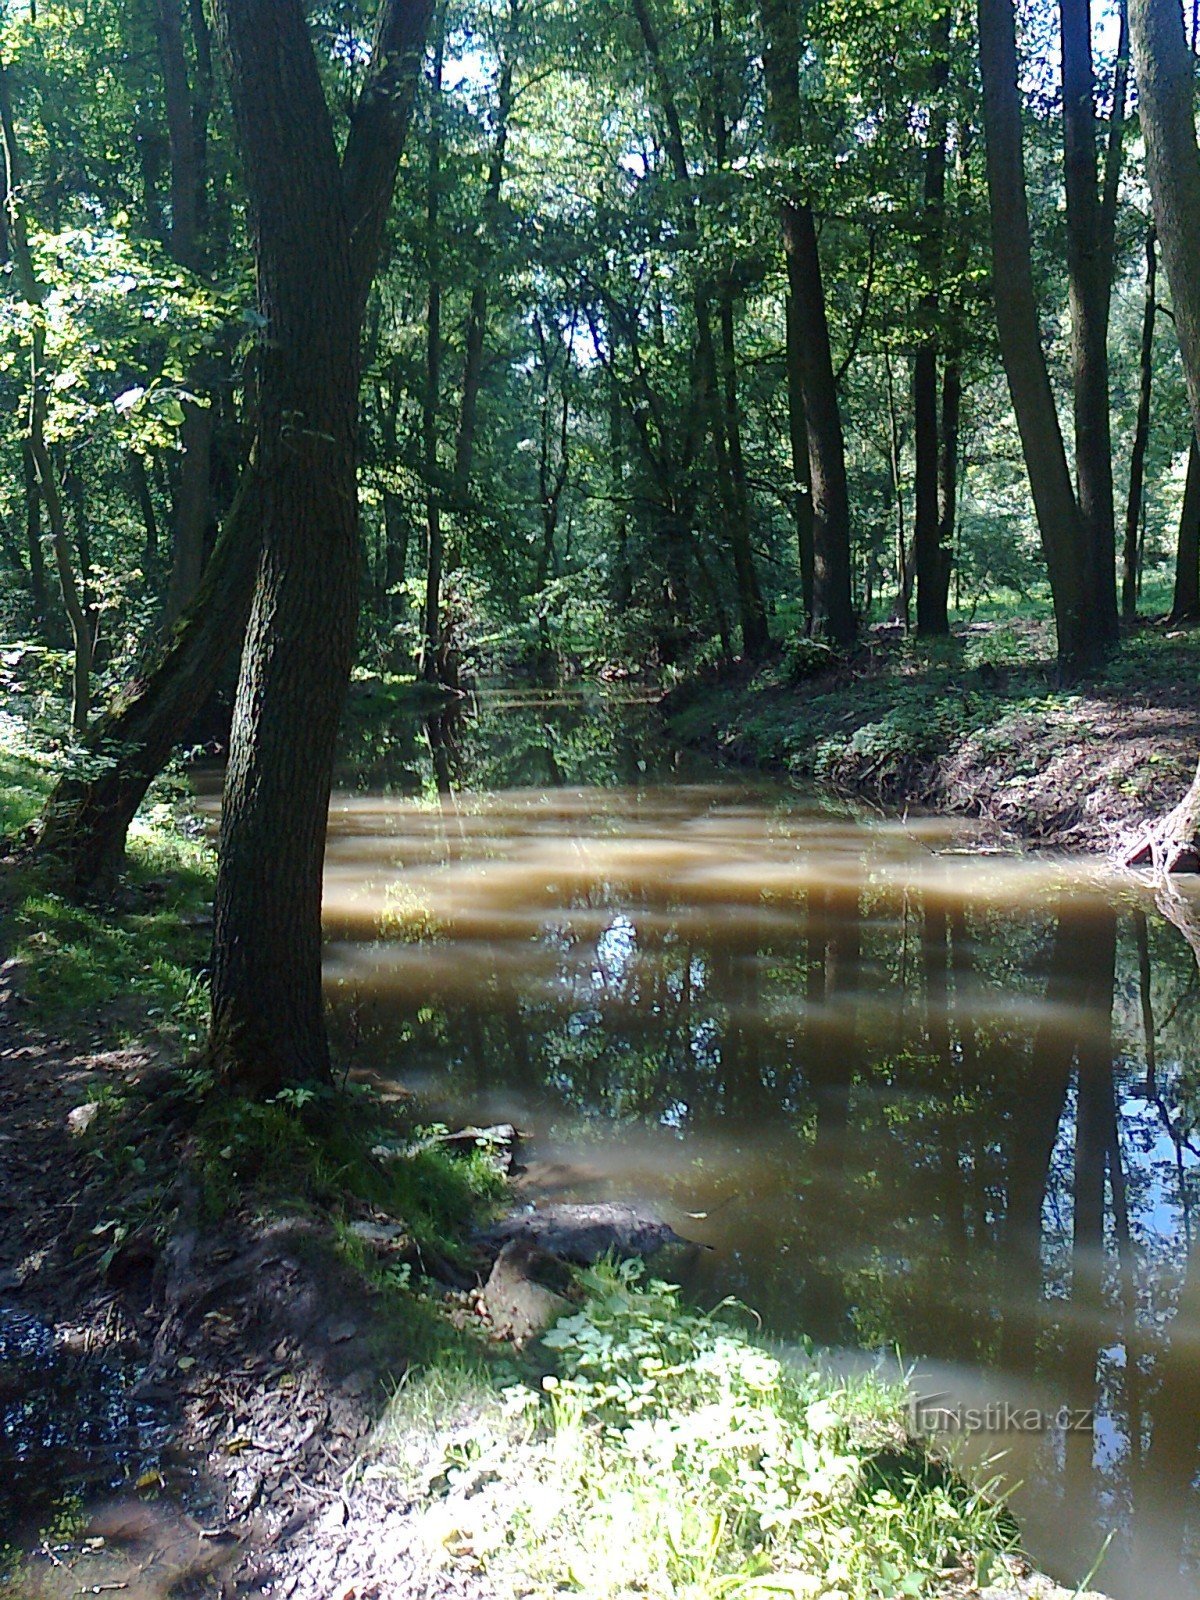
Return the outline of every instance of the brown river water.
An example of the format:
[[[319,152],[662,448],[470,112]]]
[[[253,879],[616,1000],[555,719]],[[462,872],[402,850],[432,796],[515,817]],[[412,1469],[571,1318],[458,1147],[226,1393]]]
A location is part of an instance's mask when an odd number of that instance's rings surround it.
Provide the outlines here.
[[[644,1201],[698,1245],[668,1267],[702,1305],[733,1294],[759,1313],[765,1333],[786,1348],[813,1341],[846,1371],[874,1364],[900,1378],[971,1471],[1002,1479],[1035,1562],[1072,1586],[1105,1554],[1094,1583],[1117,1600],[1195,1600],[1200,1582],[1200,977],[1181,923],[1200,918],[1200,891],[1185,886],[1166,916],[1148,886],[1092,862],[988,851],[971,823],[884,816],[678,755],[647,698],[585,690],[551,696],[529,691],[484,695],[446,754],[455,792],[436,797],[426,741],[412,721],[351,717],[331,825],[326,884],[327,984],[340,1058],[416,1091],[428,1119],[514,1122],[523,1132],[527,1195]],[[0,1353],[42,1372],[47,1421],[33,1414],[25,1464],[53,1482],[89,1427],[103,1460],[142,1462],[150,1431],[115,1390],[81,1398],[73,1369],[41,1349],[45,1330],[0,1322]],[[175,1569],[118,1571],[131,1600],[162,1600]]]
[[[690,765],[667,747],[652,707],[587,693],[491,695],[459,738],[456,793],[440,802],[379,742],[365,741],[333,810],[327,873],[327,982],[343,1052],[418,1091],[434,1117],[514,1121],[523,1131],[531,1194],[648,1201],[683,1235],[710,1247],[683,1261],[682,1282],[701,1303],[738,1295],[784,1345],[810,1337],[849,1368],[874,1360],[909,1380],[978,1469],[1003,1475],[1033,1557],[1063,1582],[1079,1582],[1109,1540],[1095,1583],[1120,1600],[1180,1600],[1200,1593],[1200,984],[1192,948],[1145,887],[1094,862],[979,851],[974,825],[931,818],[874,816],[786,785]]]

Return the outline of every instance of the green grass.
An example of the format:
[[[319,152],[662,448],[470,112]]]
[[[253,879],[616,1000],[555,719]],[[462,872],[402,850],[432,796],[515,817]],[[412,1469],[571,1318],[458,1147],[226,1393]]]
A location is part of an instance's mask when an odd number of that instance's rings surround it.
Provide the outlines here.
[[[1000,1554],[1014,1548],[1017,1530],[988,1485],[973,1488],[906,1436],[902,1387],[870,1376],[847,1383],[801,1353],[784,1360],[743,1331],[748,1317],[729,1305],[710,1315],[686,1309],[671,1286],[649,1281],[632,1265],[582,1274],[583,1304],[543,1340],[555,1368],[546,1377],[497,1390],[469,1371],[439,1370],[400,1389],[379,1432],[368,1473],[425,1499],[417,1540],[438,1559],[472,1567],[496,1596],[548,1597],[570,1591],[595,1600],[638,1594],[654,1600],[710,1600],[719,1596],[839,1596],[844,1600],[890,1600],[943,1593],[950,1573],[973,1575],[986,1584]]]

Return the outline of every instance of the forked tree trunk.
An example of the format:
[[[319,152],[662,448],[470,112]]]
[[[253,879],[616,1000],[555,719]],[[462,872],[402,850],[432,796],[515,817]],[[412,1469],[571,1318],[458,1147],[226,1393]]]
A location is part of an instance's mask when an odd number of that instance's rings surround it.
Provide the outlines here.
[[[1073,679],[1097,665],[1104,654],[1103,635],[1090,611],[1094,588],[1089,576],[1089,540],[1074,492],[1043,347],[1033,283],[1031,244],[1025,180],[1013,0],[978,0],[979,45],[984,94],[988,182],[993,250],[993,291],[999,341],[1050,579],[1057,632],[1059,669],[1065,680]]]
[[[857,632],[851,589],[850,516],[843,431],[833,364],[815,220],[810,202],[798,195],[785,197],[780,210],[794,326],[791,353],[801,385],[808,449],[811,492],[813,561],[811,631],[845,647],[853,643]],[[797,160],[800,141],[799,41],[796,14],[786,0],[763,0],[761,15],[765,38],[764,67],[774,144],[782,160]]]
[[[37,853],[59,863],[66,881],[78,891],[93,889],[118,868],[123,860],[127,830],[150,785],[213,692],[227,661],[242,640],[251,603],[266,506],[260,474],[260,450],[255,449],[194,601],[161,644],[155,657],[129,684],[111,711],[93,725],[85,747],[92,758],[81,773],[61,779],[47,805],[32,846]],[[427,21],[422,7],[383,7],[376,35],[389,56],[388,69],[373,74],[356,114],[356,132],[343,162],[343,188],[361,225],[355,291],[363,295],[362,277],[369,278],[392,179],[394,155],[406,124]]]
[[[1094,102],[1095,86],[1091,39],[1091,0],[1059,0],[1061,30],[1068,281],[1072,330],[1072,370],[1077,500],[1087,542],[1087,575],[1092,626],[1106,645],[1115,644],[1119,634],[1115,570],[1115,526],[1107,346],[1110,302],[1111,263],[1101,195]],[[1116,108],[1117,126],[1123,108]]]
[[[383,0],[376,22],[371,59],[341,162],[301,0],[216,0],[216,31],[228,65],[231,96],[246,176],[263,332],[259,356],[256,461],[261,527],[259,562],[243,654],[224,795],[214,923],[210,1055],[226,1083],[243,1093],[272,1093],[288,1082],[328,1078],[329,1060],[321,982],[321,896],[325,839],[336,738],[354,651],[359,591],[359,535],[356,474],[361,331],[429,19],[427,0]]]

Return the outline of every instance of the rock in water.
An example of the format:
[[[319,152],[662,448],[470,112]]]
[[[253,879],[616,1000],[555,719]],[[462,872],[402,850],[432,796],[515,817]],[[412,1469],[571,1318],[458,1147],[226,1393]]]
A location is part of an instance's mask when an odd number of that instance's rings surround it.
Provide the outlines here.
[[[591,1265],[608,1253],[623,1258],[648,1256],[670,1243],[688,1244],[670,1226],[647,1211],[619,1202],[553,1204],[508,1216],[484,1232],[480,1240],[486,1246],[499,1247],[516,1240],[527,1241],[548,1254],[576,1264]]]
[[[571,1308],[570,1302],[538,1280],[536,1274],[547,1265],[554,1265],[537,1246],[521,1238],[504,1244],[480,1297],[480,1307],[498,1337],[509,1338],[519,1347],[543,1332]],[[565,1269],[558,1265],[561,1274]]]

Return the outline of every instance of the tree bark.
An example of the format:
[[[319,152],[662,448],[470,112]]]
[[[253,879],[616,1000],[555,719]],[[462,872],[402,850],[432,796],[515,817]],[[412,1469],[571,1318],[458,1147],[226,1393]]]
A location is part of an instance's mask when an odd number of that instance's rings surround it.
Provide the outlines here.
[[[1153,371],[1153,348],[1156,314],[1156,279],[1157,263],[1155,230],[1151,227],[1146,236],[1146,292],[1140,351],[1138,404],[1132,445],[1124,535],[1122,598],[1122,613],[1127,620],[1135,619],[1137,610],[1139,529],[1143,502],[1145,462],[1149,438]]]
[[[1185,486],[1178,534],[1173,602],[1169,620],[1173,623],[1200,621],[1200,450],[1194,433],[1189,444]]]
[[[1200,433],[1200,152],[1197,148],[1193,107],[1194,63],[1183,29],[1183,20],[1178,0],[1131,0],[1129,15],[1147,171],[1163,264],[1171,291],[1175,323],[1194,429]]]
[[[1013,0],[978,0],[980,58],[984,92],[988,184],[993,248],[993,295],[1001,352],[1019,432],[1053,596],[1060,674],[1069,681],[1096,666],[1103,655],[1102,638],[1091,617],[1088,537],[1074,493],[1041,338],[1033,283],[1030,235],[1024,168]]]
[[[286,1083],[329,1077],[329,1057],[321,985],[321,901],[323,858],[336,738],[354,650],[359,590],[359,536],[356,473],[361,332],[430,14],[426,0],[383,0],[376,21],[370,62],[341,163],[301,0],[216,0],[216,34],[226,61],[246,180],[263,332],[259,351],[255,477],[259,490],[261,544],[240,675],[224,794],[214,921],[210,1054],[225,1081],[241,1092],[270,1094]]]
[[[940,591],[935,601],[938,616],[947,613],[956,534],[959,457],[959,438],[962,394],[960,369],[956,355],[950,353],[944,362],[942,379],[940,432],[938,462],[938,543],[942,558],[937,576],[940,584]]]
[[[1077,500],[1086,535],[1092,626],[1106,645],[1114,645],[1119,635],[1115,569],[1115,526],[1107,346],[1112,266],[1103,211],[1097,148],[1090,0],[1060,0],[1068,279],[1072,334],[1072,366]]]
[[[1163,264],[1171,291],[1175,321],[1194,432],[1200,433],[1200,151],[1197,147],[1193,105],[1195,63],[1185,35],[1179,0],[1130,0],[1129,17],[1147,172]],[[1152,863],[1161,872],[1200,871],[1200,766],[1184,799],[1127,857],[1130,864]]]
[[[842,647],[853,644],[857,630],[851,591],[850,516],[843,431],[834,370],[816,227],[811,204],[790,185],[780,207],[784,247],[794,319],[793,357],[802,392],[811,492],[813,561],[811,631]],[[765,38],[764,67],[773,138],[780,159],[795,161],[800,141],[799,40],[795,13],[786,0],[763,0],[761,15]]]

